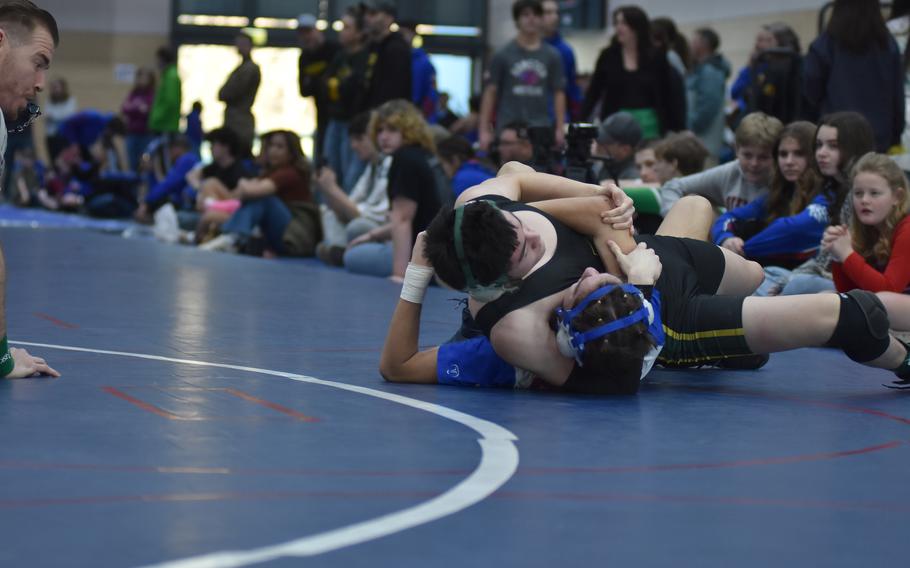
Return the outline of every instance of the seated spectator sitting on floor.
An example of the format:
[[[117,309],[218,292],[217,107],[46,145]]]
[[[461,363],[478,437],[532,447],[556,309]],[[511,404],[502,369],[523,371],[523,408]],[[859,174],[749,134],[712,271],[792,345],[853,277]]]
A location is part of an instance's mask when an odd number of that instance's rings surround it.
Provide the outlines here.
[[[711,238],[713,242],[750,260],[754,260],[766,267],[777,266],[789,269],[794,268],[815,254],[828,221],[828,198],[821,190],[821,178],[810,161],[815,141],[816,126],[808,121],[791,123],[784,128],[774,150],[775,167],[769,194],[721,215],[712,227]]]
[[[453,200],[465,190],[495,176],[494,172],[476,158],[472,145],[464,138],[460,136],[449,136],[438,144],[437,150],[442,167],[447,176],[451,180],[452,196]]]
[[[743,118],[736,130],[735,139],[737,160],[717,166],[701,173],[671,180],[661,188],[661,211],[664,216],[681,196],[694,194],[704,196],[716,207],[730,209],[736,208],[768,193],[773,169],[772,151],[783,127],[780,121],[763,113],[752,113]]]
[[[437,212],[445,203],[450,191],[445,175],[441,172],[434,154],[435,148],[430,130],[419,111],[409,102],[399,99],[382,104],[374,113],[370,125],[371,136],[382,153],[393,156],[389,170],[387,191],[390,203],[389,222],[351,241],[344,257],[344,267],[352,272],[397,279],[403,278],[417,234],[426,228]]]
[[[13,204],[22,207],[31,207],[41,205],[43,201],[40,196],[44,187],[45,167],[42,161],[36,159],[34,149],[30,148],[23,148],[15,151],[12,171],[14,194]]]
[[[663,185],[675,178],[697,174],[703,171],[705,162],[709,155],[708,151],[699,139],[692,133],[683,132],[671,134],[659,141],[654,147],[654,153],[655,161],[653,165],[654,174],[659,184]]]
[[[92,216],[112,218],[130,217],[136,209],[139,180],[138,176],[130,170],[125,148],[126,127],[122,119],[114,117],[109,122],[96,141],[90,146],[85,154],[86,158],[74,173],[74,177],[82,183],[81,194],[84,200],[85,212]]]
[[[910,297],[906,294],[910,285],[910,222],[908,218],[908,181],[903,171],[887,155],[868,153],[859,160],[853,170],[852,197],[852,215],[850,225],[832,225],[825,230],[821,248],[831,254],[833,277],[837,292],[845,293],[856,288],[876,293],[886,308],[892,329],[905,332],[910,330]]]
[[[339,185],[336,174],[330,167],[324,166],[317,171],[313,188],[322,195],[321,217],[323,228],[324,240],[317,245],[316,256],[328,265],[343,266],[343,256],[349,242],[387,222],[389,206],[387,191],[388,173],[392,158],[379,153],[368,133],[370,113],[362,113],[352,117],[347,126],[349,143],[358,159],[366,163],[366,168],[353,187],[349,197]]]
[[[152,215],[155,211],[166,203],[172,203],[176,209],[192,209],[195,203],[195,191],[186,183],[186,176],[200,161],[199,155],[192,151],[192,144],[185,136],[177,135],[169,141],[166,149],[171,167],[164,176],[160,171],[150,173],[147,180],[149,188],[135,215],[136,219],[141,222],[151,222]]]
[[[241,179],[255,177],[255,173],[245,161],[240,159],[241,145],[240,139],[232,130],[222,127],[213,130],[206,135],[205,139],[211,143],[212,162],[206,165],[198,164],[186,175],[186,180],[190,187],[196,190],[196,210],[202,214],[197,230],[197,242],[204,242],[216,235],[211,234],[235,212],[240,205],[240,201],[232,196]]]
[[[262,137],[265,167],[261,176],[255,179],[241,179],[231,195],[242,201],[241,207],[220,227],[223,234],[201,245],[200,249],[227,252],[257,252],[251,239],[255,229],[259,229],[264,239],[267,251],[284,256],[309,256],[314,255],[316,244],[323,238],[318,206],[314,203],[310,188],[311,167],[302,150],[299,137],[291,131],[280,130],[268,133]]]
[[[642,140],[642,129],[636,120],[630,113],[621,111],[608,116],[599,126],[598,135],[592,146],[592,158],[596,159],[595,166],[596,181],[613,180],[639,180],[639,172],[635,163],[635,150]]]

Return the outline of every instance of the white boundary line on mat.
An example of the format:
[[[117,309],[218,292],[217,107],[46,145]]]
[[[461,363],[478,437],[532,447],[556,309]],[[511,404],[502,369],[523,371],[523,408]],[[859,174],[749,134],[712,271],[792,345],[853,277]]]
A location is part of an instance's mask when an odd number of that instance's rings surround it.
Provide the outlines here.
[[[285,557],[300,557],[313,556],[387,536],[454,514],[480,502],[504,485],[515,473],[520,458],[514,442],[518,439],[512,432],[494,423],[442,406],[369,388],[324,380],[309,376],[246,366],[216,363],[144,354],[30,342],[10,341],[18,345],[134,358],[205,367],[222,368],[280,377],[300,382],[329,387],[377,398],[425,411],[468,427],[481,435],[478,440],[481,450],[480,462],[469,476],[437,497],[412,507],[354,524],[281,543],[248,550],[215,552],[157,564],[156,568],[204,568],[241,567]]]

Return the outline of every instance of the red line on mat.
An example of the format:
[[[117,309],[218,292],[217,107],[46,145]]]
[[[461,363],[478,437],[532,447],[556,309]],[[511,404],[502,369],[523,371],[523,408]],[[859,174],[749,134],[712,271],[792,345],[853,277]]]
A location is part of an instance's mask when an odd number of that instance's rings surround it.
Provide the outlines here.
[[[288,415],[298,420],[306,422],[319,422],[318,418],[311,417],[276,403],[260,399],[242,391],[232,388],[226,388],[224,391],[242,399]]]
[[[69,323],[58,319],[46,314],[38,312],[35,312],[34,315],[39,318],[44,319],[59,327],[67,329],[76,329],[80,326],[73,324]]]
[[[144,410],[170,420],[186,420],[175,414],[169,412],[131,396],[113,387],[107,386],[102,388],[102,390],[114,396],[122,399]]]

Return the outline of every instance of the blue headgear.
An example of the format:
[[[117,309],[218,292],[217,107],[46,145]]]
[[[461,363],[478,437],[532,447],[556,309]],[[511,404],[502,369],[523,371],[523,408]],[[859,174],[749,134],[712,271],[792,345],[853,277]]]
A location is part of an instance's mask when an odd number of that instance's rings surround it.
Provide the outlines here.
[[[558,325],[557,334],[557,342],[560,352],[565,356],[574,358],[579,366],[583,366],[583,354],[586,343],[593,340],[643,321],[647,322],[648,326],[647,330],[656,343],[656,347],[643,360],[642,378],[649,371],[665,342],[660,313],[660,294],[656,289],[652,290],[650,302],[637,287],[629,284],[618,285],[627,293],[639,295],[642,300],[642,307],[629,315],[583,332],[576,331],[571,322],[590,304],[601,299],[615,289],[617,285],[611,284],[595,290],[574,308],[568,311],[560,307],[556,309]]]
[[[455,209],[454,237],[455,251],[465,277],[466,286],[463,290],[477,300],[483,302],[489,302],[495,300],[505,293],[517,289],[510,285],[510,280],[506,274],[500,275],[494,282],[484,285],[479,283],[475,278],[469,264],[465,258],[461,226],[465,207],[474,203],[486,203],[498,211],[499,209],[494,202],[486,200],[474,201]]]

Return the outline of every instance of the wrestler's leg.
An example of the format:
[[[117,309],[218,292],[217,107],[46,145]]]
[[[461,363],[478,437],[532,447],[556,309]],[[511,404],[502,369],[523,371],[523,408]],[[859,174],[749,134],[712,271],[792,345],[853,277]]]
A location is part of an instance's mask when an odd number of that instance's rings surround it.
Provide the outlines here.
[[[888,292],[879,292],[877,295],[886,308],[892,329],[902,331],[910,331],[910,295],[900,293]]]
[[[798,296],[749,297],[744,300],[742,311],[742,320],[746,341],[750,349],[757,353],[769,353],[805,347],[828,345],[837,330],[840,321],[842,301],[852,301],[839,294],[814,294]],[[889,337],[882,341],[883,352],[869,360],[861,361],[866,365],[888,369],[896,369],[907,356],[907,350],[895,339]],[[865,326],[865,320],[861,319],[852,328],[856,335],[855,341],[869,333]]]
[[[501,166],[497,173],[497,177],[513,174],[522,173],[533,173],[536,171],[531,167],[518,161],[510,161]]]
[[[715,216],[713,208],[708,200],[701,196],[691,195],[683,197],[675,204],[664,218],[656,232],[657,235],[690,238],[704,241],[708,241],[709,232]]]
[[[725,262],[724,273],[716,293],[720,295],[751,295],[760,286],[764,279],[764,271],[760,264],[754,261],[748,260],[726,248],[718,247],[723,254]]]

